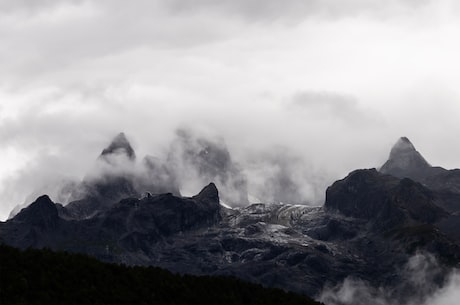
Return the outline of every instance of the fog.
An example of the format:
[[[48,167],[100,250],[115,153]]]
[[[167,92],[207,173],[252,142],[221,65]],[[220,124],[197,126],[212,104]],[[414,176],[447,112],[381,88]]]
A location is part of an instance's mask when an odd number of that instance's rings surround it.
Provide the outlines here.
[[[418,253],[409,259],[405,267],[401,270],[399,275],[402,280],[400,285],[394,288],[382,287],[374,287],[367,282],[360,279],[346,278],[344,282],[336,286],[325,288],[319,298],[324,304],[337,305],[346,305],[350,304],[365,305],[369,304],[384,305],[414,305],[418,304],[427,305],[452,305],[457,304],[460,291],[460,272],[456,269],[448,269],[439,265],[435,257],[427,253]]]
[[[383,164],[393,143],[401,136],[407,136],[430,163],[448,168],[460,167],[459,117],[460,111],[458,81],[460,43],[457,38],[460,24],[458,3],[451,1],[357,1],[282,1],[181,1],[58,1],[0,1],[0,182],[0,219],[5,220],[12,208],[41,193],[55,193],[53,200],[61,201],[68,197],[57,191],[65,181],[81,181],[94,166],[94,161],[115,135],[122,131],[128,136],[141,164],[143,156],[150,155],[165,161],[179,129],[190,131],[197,138],[222,138],[233,162],[246,178],[249,195],[272,201],[284,199],[309,204],[322,204],[326,186],[357,168],[377,167]],[[209,176],[200,180],[188,177],[187,193],[194,193]]]
[[[41,168],[29,173],[21,173],[16,179],[11,181],[14,189],[24,188],[25,200],[15,207],[9,217],[14,216],[19,210],[32,202],[40,195],[46,194],[55,201],[65,205],[72,201],[95,196],[117,201],[128,196],[142,196],[147,192],[155,194],[164,193],[172,193],[178,196],[192,196],[199,193],[203,187],[213,181],[218,188],[221,201],[224,205],[232,207],[244,207],[252,203],[286,203],[311,205],[316,206],[321,205],[324,199],[324,191],[333,179],[325,172],[317,172],[303,160],[301,156],[296,156],[286,148],[275,146],[266,151],[253,152],[242,154],[247,157],[237,160],[231,154],[224,139],[216,135],[198,133],[189,129],[177,129],[167,146],[155,155],[150,153],[144,156],[138,155],[123,132],[106,142],[99,156],[95,156],[90,167],[82,176],[65,176],[59,173],[59,169],[50,177],[42,176],[40,183],[34,183],[36,177],[49,173],[49,169]],[[113,189],[118,186],[120,190]],[[24,181],[29,182],[24,186]]]

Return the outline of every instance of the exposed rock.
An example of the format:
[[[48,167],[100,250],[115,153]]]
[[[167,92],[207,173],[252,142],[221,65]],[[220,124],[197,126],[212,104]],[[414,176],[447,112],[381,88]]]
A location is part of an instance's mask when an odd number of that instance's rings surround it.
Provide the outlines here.
[[[219,195],[218,190],[214,183],[211,183],[201,190],[200,193],[193,197],[192,198],[199,203],[203,203],[208,208],[213,210],[220,209],[219,199]]]
[[[378,285],[385,283],[395,283],[394,276],[417,247],[455,261],[458,247],[431,223],[444,215],[442,211],[432,205],[433,195],[419,184],[409,180],[402,180],[370,170],[352,172],[348,177],[335,183],[328,191],[327,208],[279,204],[256,204],[243,209],[220,210],[219,193],[215,185],[211,183],[195,196],[187,198],[164,194],[124,199],[87,219],[65,219],[67,208],[54,205],[47,197],[41,198],[27,210],[0,226],[0,237],[5,243],[20,247],[44,247],[88,254],[105,261],[137,265],[151,265],[160,266],[179,273],[232,275],[269,286],[282,288],[313,295],[319,293],[324,285],[338,283],[351,275]],[[430,231],[413,229],[425,222],[431,227]],[[74,202],[74,207],[81,207],[88,203]]]
[[[380,167],[380,172],[402,178],[406,177],[411,178],[423,176],[425,172],[431,168],[431,166],[415,148],[408,138],[402,136],[396,143],[391,150],[389,158],[381,168]]]
[[[400,179],[387,175],[381,174],[374,169],[368,170],[358,170],[351,173],[344,179],[336,182],[327,189],[325,207],[328,211],[337,211],[346,216],[366,219],[370,221],[375,225],[387,229],[396,226],[401,226],[408,222],[419,221],[425,223],[432,223],[448,215],[441,208],[436,205],[436,199],[432,192],[420,184],[408,179]]]
[[[106,158],[111,155],[122,155],[126,156],[129,160],[134,160],[136,157],[134,150],[123,132],[121,132],[112,140],[108,147],[103,150],[101,154],[101,157]]]
[[[405,137],[401,137],[391,150],[389,158],[379,170],[382,173],[388,174],[400,178],[409,178],[416,181],[430,184],[433,176],[447,172],[448,171],[440,167],[435,167],[431,166],[415,148],[413,144]]]
[[[431,190],[435,191],[441,200],[436,203],[448,212],[456,212],[460,211],[460,170],[456,169],[452,170],[447,170],[441,167],[431,166],[421,155],[407,138],[404,137],[399,139],[392,149],[388,161],[380,168],[380,172],[401,178],[409,178],[422,184]]]
[[[112,175],[102,184],[92,184],[91,194],[64,207],[53,203],[47,196],[42,196],[15,217],[0,225],[0,241],[18,247],[42,247],[88,254],[105,261],[137,265],[160,266],[179,273],[232,275],[269,286],[315,295],[326,285],[334,285],[351,276],[368,282],[376,287],[399,287],[404,280],[401,270],[411,256],[420,251],[434,254],[445,267],[460,263],[460,228],[459,216],[449,210],[445,211],[438,206],[449,206],[457,188],[457,172],[453,171],[443,176],[423,176],[425,180],[418,182],[406,178],[402,179],[370,169],[354,171],[327,189],[325,207],[313,207],[285,204],[257,204],[235,209],[221,209],[218,187],[212,182],[193,197],[180,197],[170,193],[142,195],[138,192],[136,180],[128,174]],[[195,154],[205,147],[200,144],[187,157],[211,176],[217,175],[221,182],[230,172],[220,173],[218,169],[232,168],[231,161],[224,153],[208,158]],[[414,153],[413,146],[403,139],[392,157]],[[167,177],[162,181],[168,181],[170,169],[162,162],[153,161],[153,172],[164,173]],[[418,289],[404,284],[401,294]],[[422,161],[417,168],[429,168]],[[398,168],[413,169],[412,165]]]
[[[21,210],[14,218],[15,221],[18,221],[29,225],[38,227],[44,230],[50,230],[55,229],[58,223],[59,219],[58,214],[58,210],[56,206],[46,194],[37,198],[36,201],[31,204],[27,207]]]
[[[93,216],[100,212],[107,210],[120,200],[127,197],[138,197],[140,195],[134,185],[134,177],[131,175],[122,176],[124,175],[108,175],[86,180],[82,182],[78,189],[79,195],[74,197],[82,198],[69,203],[66,207],[67,217],[79,219],[85,219]]]

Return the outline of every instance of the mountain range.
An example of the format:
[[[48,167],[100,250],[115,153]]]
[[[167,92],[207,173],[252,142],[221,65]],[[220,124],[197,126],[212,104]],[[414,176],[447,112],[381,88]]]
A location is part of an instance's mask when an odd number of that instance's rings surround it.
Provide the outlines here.
[[[332,287],[351,277],[362,279],[376,287],[391,287],[394,298],[401,300],[412,296],[419,287],[405,279],[404,267],[415,253],[427,253],[436,257],[442,271],[459,265],[460,257],[460,169],[450,170],[430,165],[407,138],[401,137],[391,149],[389,159],[378,169],[361,169],[353,171],[327,188],[324,205],[316,207],[296,204],[268,203],[249,204],[246,179],[224,145],[202,139],[194,139],[183,131],[166,161],[149,156],[142,159],[143,171],[139,172],[132,170],[136,155],[125,135],[121,133],[101,152],[94,169],[79,183],[71,187],[70,202],[65,205],[53,202],[47,195],[43,195],[5,222],[0,223],[0,242],[19,248],[47,248],[91,255],[102,261],[134,265],[162,267],[174,272],[198,275],[230,275],[264,285],[302,293],[319,299],[324,287]],[[198,194],[188,197],[182,196],[180,191],[189,180],[193,182],[208,180]],[[434,284],[441,285],[445,280],[441,274]],[[221,202],[229,202],[238,208],[225,207]]]

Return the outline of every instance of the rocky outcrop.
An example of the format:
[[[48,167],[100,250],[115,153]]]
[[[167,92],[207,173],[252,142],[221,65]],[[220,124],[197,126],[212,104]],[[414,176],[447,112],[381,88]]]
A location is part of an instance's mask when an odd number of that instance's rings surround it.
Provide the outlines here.
[[[379,173],[375,170],[359,170],[328,188],[326,208],[279,204],[268,205],[258,204],[240,209],[229,210],[220,208],[218,189],[212,182],[194,197],[178,197],[170,193],[132,198],[126,198],[87,219],[66,218],[67,208],[54,204],[45,196],[18,215],[0,226],[0,237],[3,242],[19,247],[42,247],[88,254],[105,261],[137,265],[154,265],[182,273],[235,276],[267,285],[314,295],[320,292],[324,285],[339,283],[349,276],[358,277],[377,285],[390,282],[396,284],[395,275],[415,249],[430,251],[441,257],[446,254],[450,260],[457,260],[458,247],[434,226],[444,217],[444,212],[433,205],[434,195],[420,184],[407,179],[400,179]],[[81,206],[82,202],[74,202],[75,207]]]
[[[101,158],[107,158],[108,156],[115,155],[122,155],[126,156],[129,160],[134,160],[136,157],[135,152],[130,143],[123,132],[121,132],[112,140],[108,147],[103,150],[101,154]]]
[[[452,170],[447,170],[441,167],[430,165],[415,148],[413,144],[405,137],[401,137],[391,150],[389,158],[379,170],[382,173],[391,175],[400,178],[409,178],[422,184],[431,190],[437,193],[438,197],[442,199],[437,203],[444,209],[452,213],[460,211],[460,170],[456,169]]]
[[[86,252],[88,249],[78,243],[99,245],[91,252],[101,252],[97,255],[102,255],[107,241],[120,247],[124,247],[128,240],[140,239],[139,243],[156,242],[168,236],[188,231],[215,225],[221,220],[219,198],[217,189],[212,182],[197,195],[190,198],[176,197],[170,193],[157,195],[148,195],[142,198],[127,198],[89,218],[81,218],[69,217],[76,211],[84,211],[90,203],[86,201],[78,201],[71,203],[69,207],[54,204],[46,194],[40,197],[28,207],[24,209],[12,219],[6,222],[5,226],[8,230],[3,236],[8,243],[24,248],[38,244],[59,250],[63,245]],[[32,232],[46,232],[46,236],[37,236],[34,240],[21,238]],[[129,249],[138,251],[140,248],[133,248],[132,241]]]
[[[16,216],[4,223],[0,231],[0,239],[9,245],[21,248],[31,247],[38,248],[42,248],[54,243],[54,236],[62,230],[62,220],[59,216],[58,210],[63,207],[62,206],[54,204],[46,194],[38,198],[27,207],[22,209]]]
[[[380,169],[380,173],[389,174],[401,178],[419,178],[424,177],[431,168],[431,166],[415,148],[414,146],[407,137],[401,137],[392,148],[388,159]]]
[[[336,211],[346,216],[365,219],[373,223],[375,226],[387,229],[397,226],[406,225],[411,222],[432,223],[447,215],[436,203],[437,199],[431,191],[422,185],[406,178],[401,180],[397,178],[379,173],[374,169],[368,170],[358,170],[351,173],[344,179],[336,182],[327,189],[325,207],[326,211]]]
[[[423,176],[434,180],[417,181],[379,172],[374,169],[352,171],[346,178],[336,182],[327,189],[325,206],[318,207],[284,204],[257,204],[235,209],[221,209],[218,184],[210,183],[195,196],[183,197],[167,192],[161,194],[149,193],[139,194],[136,181],[129,175],[111,175],[112,179],[95,192],[99,196],[88,196],[65,207],[54,203],[46,196],[42,196],[15,217],[0,225],[0,241],[19,247],[42,247],[88,254],[105,261],[136,265],[151,265],[163,267],[181,273],[235,276],[266,285],[314,295],[327,285],[334,285],[349,277],[360,278],[379,288],[383,285],[400,286],[404,281],[401,271],[411,256],[418,251],[433,253],[443,263],[454,264],[460,263],[460,223],[458,214],[440,207],[447,206],[447,198],[453,205],[458,171],[447,171],[445,176]],[[222,176],[218,169],[228,162],[227,158],[204,157],[213,154],[211,147],[202,151],[203,156],[197,157],[195,153],[208,146],[204,145],[197,151],[194,147],[188,157],[195,161],[204,172]],[[401,156],[414,155],[413,145],[403,140],[391,156],[395,161]],[[152,159],[152,178],[156,173],[168,176],[162,182],[169,181],[170,169],[163,162]],[[430,168],[419,159],[415,163],[425,169]],[[417,291],[418,287],[404,288],[400,292]],[[399,169],[414,169],[412,165],[406,167],[397,165]],[[210,169],[200,161],[216,165]],[[113,195],[124,197],[117,201]]]
[[[14,221],[30,226],[34,226],[43,230],[51,230],[56,229],[59,221],[58,210],[56,206],[47,195],[43,195],[38,198],[31,204],[27,207],[23,209],[14,217]]]

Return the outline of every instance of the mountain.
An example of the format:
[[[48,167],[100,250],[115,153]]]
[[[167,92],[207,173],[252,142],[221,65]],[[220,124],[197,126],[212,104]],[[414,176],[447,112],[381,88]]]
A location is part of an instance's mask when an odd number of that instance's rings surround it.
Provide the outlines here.
[[[423,177],[427,171],[429,171],[432,167],[415,148],[411,141],[406,137],[401,137],[392,148],[390,154],[389,158],[380,169],[380,172],[402,178],[406,177],[411,178]]]
[[[31,205],[20,212],[15,218],[16,220],[20,222],[31,226],[35,226],[43,230],[51,230],[56,228],[59,221],[58,211],[57,207],[46,194],[36,199]]]
[[[419,183],[406,178],[400,179],[390,176],[380,174],[374,169],[369,170],[358,170],[351,173],[344,179],[336,182],[326,190],[326,196],[325,209],[329,211],[336,211],[346,216],[365,219],[380,227],[387,229],[396,226],[406,225],[414,222],[433,223],[449,214],[438,206],[440,200],[436,197],[434,193]]]
[[[177,130],[176,137],[172,143],[166,162],[172,170],[177,178],[182,189],[187,190],[196,188],[197,184],[202,185],[212,180],[219,188],[222,200],[227,204],[234,206],[246,206],[249,204],[246,178],[238,164],[233,161],[229,151],[225,143],[222,139],[217,139],[198,137],[191,133],[185,130]]]
[[[400,178],[408,178],[421,183],[428,188],[437,192],[439,196],[443,199],[439,204],[446,210],[453,213],[460,212],[460,169],[448,170],[438,166],[431,166],[415,148],[413,144],[406,137],[402,137],[396,143],[391,150],[389,158],[379,170],[382,173],[391,175]]]
[[[229,151],[223,141],[197,137],[186,131],[180,129],[165,159],[149,155],[145,156],[138,162],[133,148],[126,135],[122,132],[115,136],[102,151],[95,161],[94,165],[80,182],[74,181],[68,181],[59,185],[54,184],[53,198],[67,205],[65,211],[61,216],[70,219],[88,219],[99,213],[107,210],[124,198],[133,197],[139,198],[147,193],[154,194],[170,193],[176,196],[181,196],[181,190],[190,195],[194,193],[204,185],[214,181],[219,187],[222,201],[232,206],[245,206],[249,205],[246,178],[238,164],[232,161]],[[46,190],[34,191],[29,197],[29,201],[16,207],[11,213],[10,219]]]
[[[145,156],[142,160],[140,166],[136,164],[136,154],[129,141],[124,133],[120,133],[114,137],[107,147],[103,149],[94,166],[79,185],[75,187],[72,193],[70,203],[67,205],[66,214],[68,218],[76,218],[80,219],[89,218],[100,212],[105,211],[124,198],[133,197],[139,197],[147,193],[155,194],[166,193],[171,193],[175,195],[180,196],[179,186],[173,173],[170,167],[159,159],[152,156]]]
[[[378,286],[382,283],[400,283],[394,279],[414,251],[428,251],[446,261],[460,261],[458,245],[436,227],[437,223],[449,215],[435,205],[436,198],[425,187],[409,180],[399,180],[372,170],[361,170],[353,173],[328,188],[326,207],[313,207],[279,204],[256,204],[242,209],[230,210],[220,207],[217,188],[211,183],[197,195],[189,198],[177,197],[170,194],[150,195],[140,198],[125,198],[107,210],[88,219],[76,220],[64,218],[66,208],[53,203],[46,197],[41,198],[10,220],[0,225],[0,236],[5,243],[20,248],[46,248],[89,254],[103,261],[136,265],[159,266],[175,272],[202,275],[229,275],[270,286],[317,296],[325,285],[337,284],[350,276],[358,277]],[[420,209],[416,209],[418,201],[410,198],[421,198]],[[386,193],[384,199],[379,199],[381,192]],[[431,209],[433,215],[426,213],[426,209]],[[371,207],[365,204],[375,202]]]
[[[112,140],[108,147],[103,150],[101,154],[101,158],[108,159],[114,155],[122,155],[126,157],[126,158],[130,160],[134,160],[136,157],[135,152],[130,143],[123,132],[121,132]]]
[[[19,248],[38,247],[47,247],[58,250],[67,250],[84,253],[88,253],[108,261],[133,261],[142,260],[143,256],[138,257],[135,253],[129,254],[130,250],[138,251],[142,249],[149,251],[149,246],[161,241],[170,235],[193,229],[205,228],[217,224],[221,218],[218,192],[214,184],[209,184],[197,195],[190,198],[176,197],[169,193],[153,196],[149,194],[142,198],[126,198],[107,209],[85,219],[69,219],[69,208],[53,203],[45,194],[6,223],[5,230],[2,230],[2,240],[9,244]],[[81,204],[86,205],[86,202],[73,202],[70,207],[72,211]],[[108,249],[118,252],[123,255],[110,255]]]
[[[170,165],[158,158],[149,155],[144,157],[142,161],[142,167],[144,170],[138,174],[136,181],[136,185],[138,189],[141,193],[149,192],[154,194],[167,193],[171,193],[175,195],[180,196],[180,184],[177,177],[174,173]]]
[[[198,275],[229,275],[265,285],[289,290],[317,297],[325,287],[337,285],[349,277],[361,279],[376,287],[391,287],[396,300],[403,300],[410,293],[418,290],[416,283],[405,280],[404,267],[415,253],[429,253],[439,259],[441,270],[460,264],[460,220],[456,209],[457,171],[442,170],[435,174],[426,174],[433,170],[408,140],[403,139],[393,148],[384,170],[368,169],[357,170],[332,184],[326,191],[326,200],[323,206],[316,207],[288,204],[256,204],[228,210],[220,205],[220,191],[217,184],[209,183],[196,196],[186,197],[171,193],[155,194],[127,194],[120,200],[113,200],[102,209],[96,209],[85,217],[75,216],[75,211],[89,205],[101,206],[98,197],[87,197],[64,206],[54,203],[46,196],[41,197],[13,218],[0,225],[0,241],[19,248],[47,248],[91,255],[102,261],[165,268],[174,272]],[[441,276],[432,286],[441,285],[445,279]],[[119,185],[112,184],[114,191],[124,190]]]

